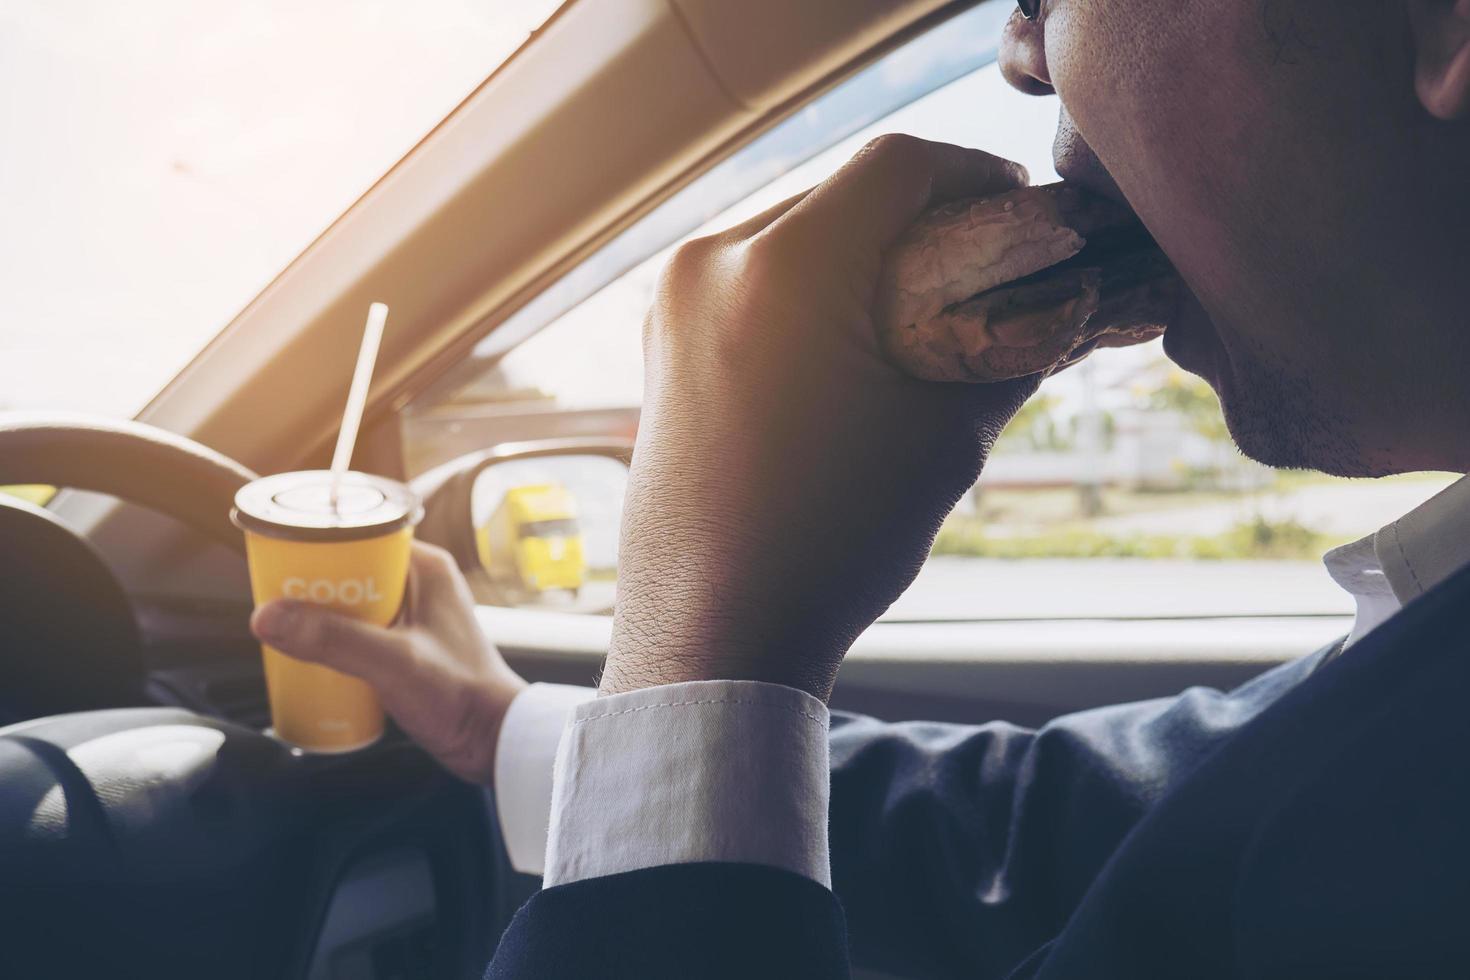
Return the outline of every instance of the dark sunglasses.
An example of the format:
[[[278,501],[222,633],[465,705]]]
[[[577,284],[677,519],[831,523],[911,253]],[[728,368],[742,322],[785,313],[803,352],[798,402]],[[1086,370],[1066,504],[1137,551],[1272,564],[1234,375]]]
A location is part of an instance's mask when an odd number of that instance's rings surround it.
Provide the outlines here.
[[[1018,0],[1018,6],[1023,17],[1028,20],[1033,20],[1039,15],[1041,4],[1041,0]]]

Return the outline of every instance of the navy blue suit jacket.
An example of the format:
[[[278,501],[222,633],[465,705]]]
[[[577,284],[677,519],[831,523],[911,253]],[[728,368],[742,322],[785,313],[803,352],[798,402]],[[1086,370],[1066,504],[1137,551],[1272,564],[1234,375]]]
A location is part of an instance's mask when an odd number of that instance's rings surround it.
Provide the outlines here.
[[[747,865],[697,864],[648,869],[546,889],[519,910],[489,968],[489,978],[835,978],[848,976],[849,960],[905,976],[1063,980],[1470,977],[1470,574],[1468,569],[1414,603],[1341,656],[1325,663],[1327,650],[1276,669],[1227,694],[1195,688],[1176,698],[1078,713],[1031,732],[1007,725],[887,724],[860,717],[833,716],[831,831],[834,892],[787,872]]]

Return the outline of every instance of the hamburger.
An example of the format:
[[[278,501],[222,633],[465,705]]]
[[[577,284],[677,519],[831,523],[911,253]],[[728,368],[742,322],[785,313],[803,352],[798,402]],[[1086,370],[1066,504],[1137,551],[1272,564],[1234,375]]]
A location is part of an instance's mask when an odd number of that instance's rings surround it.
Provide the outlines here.
[[[1175,270],[1134,214],[1123,206],[1064,182],[946,204],[922,216],[888,252],[877,303],[879,340],[885,355],[908,374],[932,381],[992,382],[1059,370],[1098,348],[1138,344],[1161,336],[1182,289]]]

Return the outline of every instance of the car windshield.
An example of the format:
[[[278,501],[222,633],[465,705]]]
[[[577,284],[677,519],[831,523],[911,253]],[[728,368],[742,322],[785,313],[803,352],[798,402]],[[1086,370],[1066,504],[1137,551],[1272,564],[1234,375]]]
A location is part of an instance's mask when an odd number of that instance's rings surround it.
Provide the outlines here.
[[[1373,482],[1269,470],[1242,457],[1231,444],[1214,394],[1205,383],[1173,367],[1156,343],[1100,355],[1050,379],[1005,431],[978,484],[950,514],[918,579],[884,618],[927,622],[976,619],[1344,616],[1353,602],[1325,573],[1320,560],[1325,550],[1371,532],[1446,486],[1451,477],[1420,474]],[[634,433],[642,397],[641,326],[663,264],[676,245],[692,236],[723,229],[825,178],[872,136],[893,131],[991,150],[1024,163],[1037,183],[1058,179],[1050,164],[1058,102],[1021,96],[1005,84],[993,59],[1005,5],[985,5],[963,13],[887,56],[815,101],[698,179],[497,327],[465,360],[409,407],[402,418],[405,449],[413,473],[492,444],[531,438]],[[612,578],[582,586],[575,599],[527,587],[512,604],[599,612],[611,607]],[[579,495],[582,532],[616,539],[616,509]],[[605,529],[590,514],[594,505],[607,515]]]
[[[367,0],[206,4],[185,0],[124,4],[93,0],[0,0],[0,146],[5,146],[0,180],[0,409],[62,409],[131,417],[285,266],[462,100],[558,6],[561,0],[424,0],[412,4]]]

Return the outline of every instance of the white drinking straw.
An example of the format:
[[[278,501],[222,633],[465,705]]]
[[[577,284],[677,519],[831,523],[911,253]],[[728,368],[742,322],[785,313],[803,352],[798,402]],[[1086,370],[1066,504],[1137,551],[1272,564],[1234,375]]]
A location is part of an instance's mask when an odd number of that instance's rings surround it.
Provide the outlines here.
[[[331,465],[331,506],[336,510],[340,481],[350,464],[369,390],[371,380],[389,308],[383,303],[376,302],[370,305],[365,328]]]

